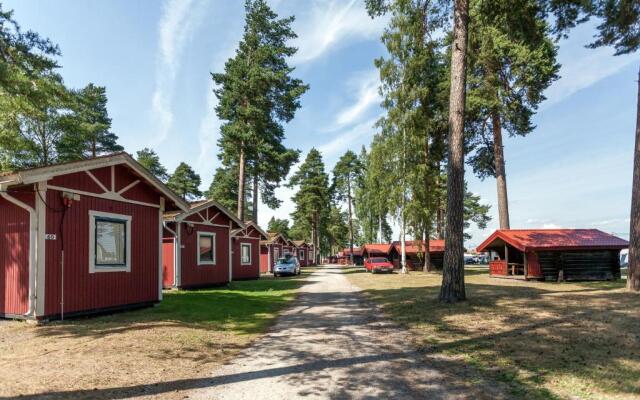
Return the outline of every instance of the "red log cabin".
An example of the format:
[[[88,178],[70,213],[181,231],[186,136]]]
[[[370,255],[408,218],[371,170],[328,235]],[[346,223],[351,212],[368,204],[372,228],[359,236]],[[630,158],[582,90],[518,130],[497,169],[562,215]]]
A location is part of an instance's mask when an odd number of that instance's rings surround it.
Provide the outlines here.
[[[540,279],[549,281],[568,280],[603,280],[620,279],[620,251],[630,246],[627,241],[596,229],[531,229],[527,230],[497,230],[477,248],[478,252],[488,252],[490,256],[490,275],[496,277],[522,279]]]
[[[287,242],[285,238],[281,234],[269,231],[267,240],[261,241],[260,245],[260,272],[265,273],[272,272],[276,260],[284,254],[284,246]]]
[[[295,255],[296,253],[296,247],[294,243],[291,239],[287,238],[285,238],[285,243],[283,246],[283,254],[286,255],[286,254]]]
[[[125,152],[107,156],[8,173],[0,174],[0,315],[4,317],[36,319],[51,319],[151,305],[162,299],[162,255],[161,251],[162,215],[165,210],[184,210],[189,206]]]
[[[244,227],[244,224],[228,210],[214,200],[205,200],[191,203],[187,211],[165,212],[164,217],[163,252],[164,256],[163,267],[163,284],[165,288],[188,288],[209,287],[229,282],[233,280],[231,232]]]
[[[394,244],[375,243],[370,244],[365,244],[362,248],[363,254],[363,258],[365,259],[373,257],[384,257],[391,261],[395,258],[396,251],[393,245]]]
[[[232,250],[233,265],[232,276],[234,280],[258,279],[260,276],[260,241],[268,239],[268,234],[252,221],[248,221],[243,228],[238,228],[232,232],[232,239],[233,243]]]
[[[409,240],[405,242],[405,249],[407,268],[411,270],[422,270],[424,263],[424,253],[426,246],[425,241],[421,240]],[[444,257],[444,240],[440,239],[429,239],[429,250],[431,265],[437,269],[442,269]],[[396,240],[393,244],[395,251],[392,255],[391,260],[395,268],[400,268],[401,260],[401,242]]]

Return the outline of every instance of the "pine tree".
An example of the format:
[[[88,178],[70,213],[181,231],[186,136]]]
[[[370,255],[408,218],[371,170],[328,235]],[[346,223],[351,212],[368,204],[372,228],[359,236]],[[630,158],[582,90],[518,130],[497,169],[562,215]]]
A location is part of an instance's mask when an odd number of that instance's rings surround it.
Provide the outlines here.
[[[288,151],[282,144],[284,133],[282,124],[291,121],[300,105],[300,97],[308,88],[301,80],[290,77],[294,69],[287,64],[287,58],[295,54],[297,49],[286,44],[297,36],[291,28],[294,17],[280,19],[269,7],[265,0],[245,0],[246,13],[244,34],[234,57],[227,61],[223,73],[215,73],[211,75],[217,87],[214,91],[219,101],[216,111],[219,118],[225,121],[221,129],[219,144],[221,151],[219,156],[225,166],[238,165],[237,214],[243,220],[245,216],[245,186],[248,173],[253,173],[255,188],[262,182],[267,194],[272,193],[272,185],[278,185],[287,175],[296,158],[282,157],[277,169],[272,166],[273,159]]]
[[[137,161],[143,166],[152,174],[160,180],[166,183],[169,178],[169,175],[167,170],[161,163],[158,155],[152,149],[146,148],[141,149],[143,150],[137,151],[136,156]]]
[[[330,207],[330,199],[329,180],[322,157],[319,151],[314,148],[312,148],[298,170],[292,176],[288,184],[289,187],[297,187],[298,189],[292,200],[295,206],[295,210],[292,214],[295,226],[298,222],[306,225],[310,228],[311,236],[311,241],[317,249],[320,249],[321,240],[319,236],[323,228],[322,223],[328,215]]]
[[[181,162],[168,180],[167,185],[170,188],[184,200],[194,200],[202,196],[202,194],[199,189],[201,182],[200,176],[194,172],[192,168],[187,163]]]
[[[556,61],[556,47],[552,40],[549,26],[543,18],[535,0],[511,0],[488,3],[480,1],[473,3],[470,28],[469,51],[467,130],[472,132],[476,151],[469,161],[479,178],[496,177],[500,229],[510,229],[505,164],[503,149],[503,130],[511,136],[525,136],[534,130],[531,120],[538,106],[545,98],[543,93],[557,77],[559,66]]]
[[[272,216],[268,223],[268,232],[274,232],[278,233],[286,237],[290,237],[290,233],[289,222],[287,219],[277,219]],[[301,240],[305,240],[303,237]]]
[[[125,150],[122,146],[117,143],[118,137],[111,130],[111,119],[108,114],[106,88],[90,84],[73,94],[72,112],[62,118],[64,132],[58,144],[59,157],[61,161],[70,161],[90,158]]]
[[[346,201],[347,205],[347,218],[349,229],[349,243],[351,252],[350,257],[351,264],[354,264],[353,256],[354,240],[354,223],[353,219],[354,197],[356,187],[361,185],[362,180],[363,166],[355,153],[349,150],[340,158],[334,167],[333,172],[333,183],[331,188],[337,202],[342,202]]]

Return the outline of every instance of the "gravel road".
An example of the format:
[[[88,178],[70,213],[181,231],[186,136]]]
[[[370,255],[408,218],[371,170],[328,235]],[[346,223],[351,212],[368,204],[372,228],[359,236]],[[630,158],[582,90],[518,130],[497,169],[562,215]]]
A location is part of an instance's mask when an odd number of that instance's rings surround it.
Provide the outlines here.
[[[201,389],[186,393],[189,398],[214,399],[379,399],[414,399],[505,398],[494,385],[476,381],[471,386],[465,378],[467,367],[460,362],[441,356],[427,356],[416,353],[409,348],[408,333],[383,318],[374,306],[366,300],[358,288],[350,284],[340,267],[323,267],[309,278],[310,283],[303,287],[295,305],[284,312],[270,332],[244,351],[230,363],[213,372],[210,384]]]

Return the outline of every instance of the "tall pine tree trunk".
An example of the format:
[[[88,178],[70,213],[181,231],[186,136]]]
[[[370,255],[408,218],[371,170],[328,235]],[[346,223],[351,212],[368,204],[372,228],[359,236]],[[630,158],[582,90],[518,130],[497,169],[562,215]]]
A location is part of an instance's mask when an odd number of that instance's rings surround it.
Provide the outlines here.
[[[246,175],[245,170],[245,151],[244,144],[241,144],[240,148],[239,161],[239,173],[237,205],[237,215],[240,220],[244,222],[245,204],[245,179]]]
[[[401,212],[402,216],[401,217],[401,230],[400,234],[401,248],[401,272],[404,274],[408,273],[407,272],[406,261],[406,234],[404,212],[404,207]]]
[[[354,235],[353,228],[352,209],[351,186],[350,178],[348,178],[347,185],[347,190],[348,212],[349,224],[350,246],[350,264],[354,266],[354,253],[353,255],[354,247]]]
[[[252,221],[257,224],[258,222],[258,210],[259,192],[258,194],[259,186],[259,179],[256,173],[253,178],[253,188],[252,193],[253,197],[252,204]]]
[[[428,226],[426,224],[423,235],[424,251],[424,262],[423,271],[425,272],[429,272],[431,271],[431,267],[430,246],[430,234]]]
[[[640,292],[640,73],[639,71],[637,110],[636,133],[635,141],[634,164],[632,187],[632,197],[630,223],[630,241],[629,256],[627,286],[629,290],[635,292]]]
[[[423,272],[429,272],[431,264],[429,248],[430,230],[430,213],[432,202],[432,193],[430,182],[430,177],[429,173],[431,172],[429,166],[430,160],[429,153],[430,149],[429,140],[429,134],[425,132],[424,156],[425,168],[424,184],[425,186],[425,199],[427,203],[425,207],[427,211],[424,218],[423,235],[423,242],[425,246]]]
[[[442,283],[439,300],[448,303],[466,300],[464,277],[463,223],[464,219],[464,128],[466,89],[466,58],[468,34],[469,4],[468,0],[456,0],[454,7],[454,25],[452,49],[449,118],[447,184],[447,198],[444,265]]]
[[[441,179],[441,165],[439,160],[436,165],[436,173],[437,173],[434,187],[435,189],[434,193],[436,206],[435,205],[436,210],[435,233],[437,239],[443,239],[444,211],[443,213],[442,197],[440,193]]]
[[[383,241],[383,221],[381,213],[378,217],[378,233],[379,243],[382,243]]]
[[[496,110],[492,114],[493,135],[494,143],[494,166],[496,174],[497,194],[498,201],[499,221],[500,229],[510,229],[507,187],[502,134],[500,116]]]

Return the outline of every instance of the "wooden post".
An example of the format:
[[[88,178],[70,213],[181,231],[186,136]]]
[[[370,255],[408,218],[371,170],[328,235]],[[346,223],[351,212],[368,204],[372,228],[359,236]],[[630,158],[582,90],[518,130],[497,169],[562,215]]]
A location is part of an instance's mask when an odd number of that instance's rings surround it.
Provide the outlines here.
[[[509,266],[509,255],[508,246],[505,242],[504,248],[505,252],[505,256],[506,268],[507,274],[508,276]],[[513,276],[513,273],[512,274]]]
[[[528,267],[527,256],[526,252],[527,251],[523,252],[524,262],[524,275],[526,281],[528,274]]]

